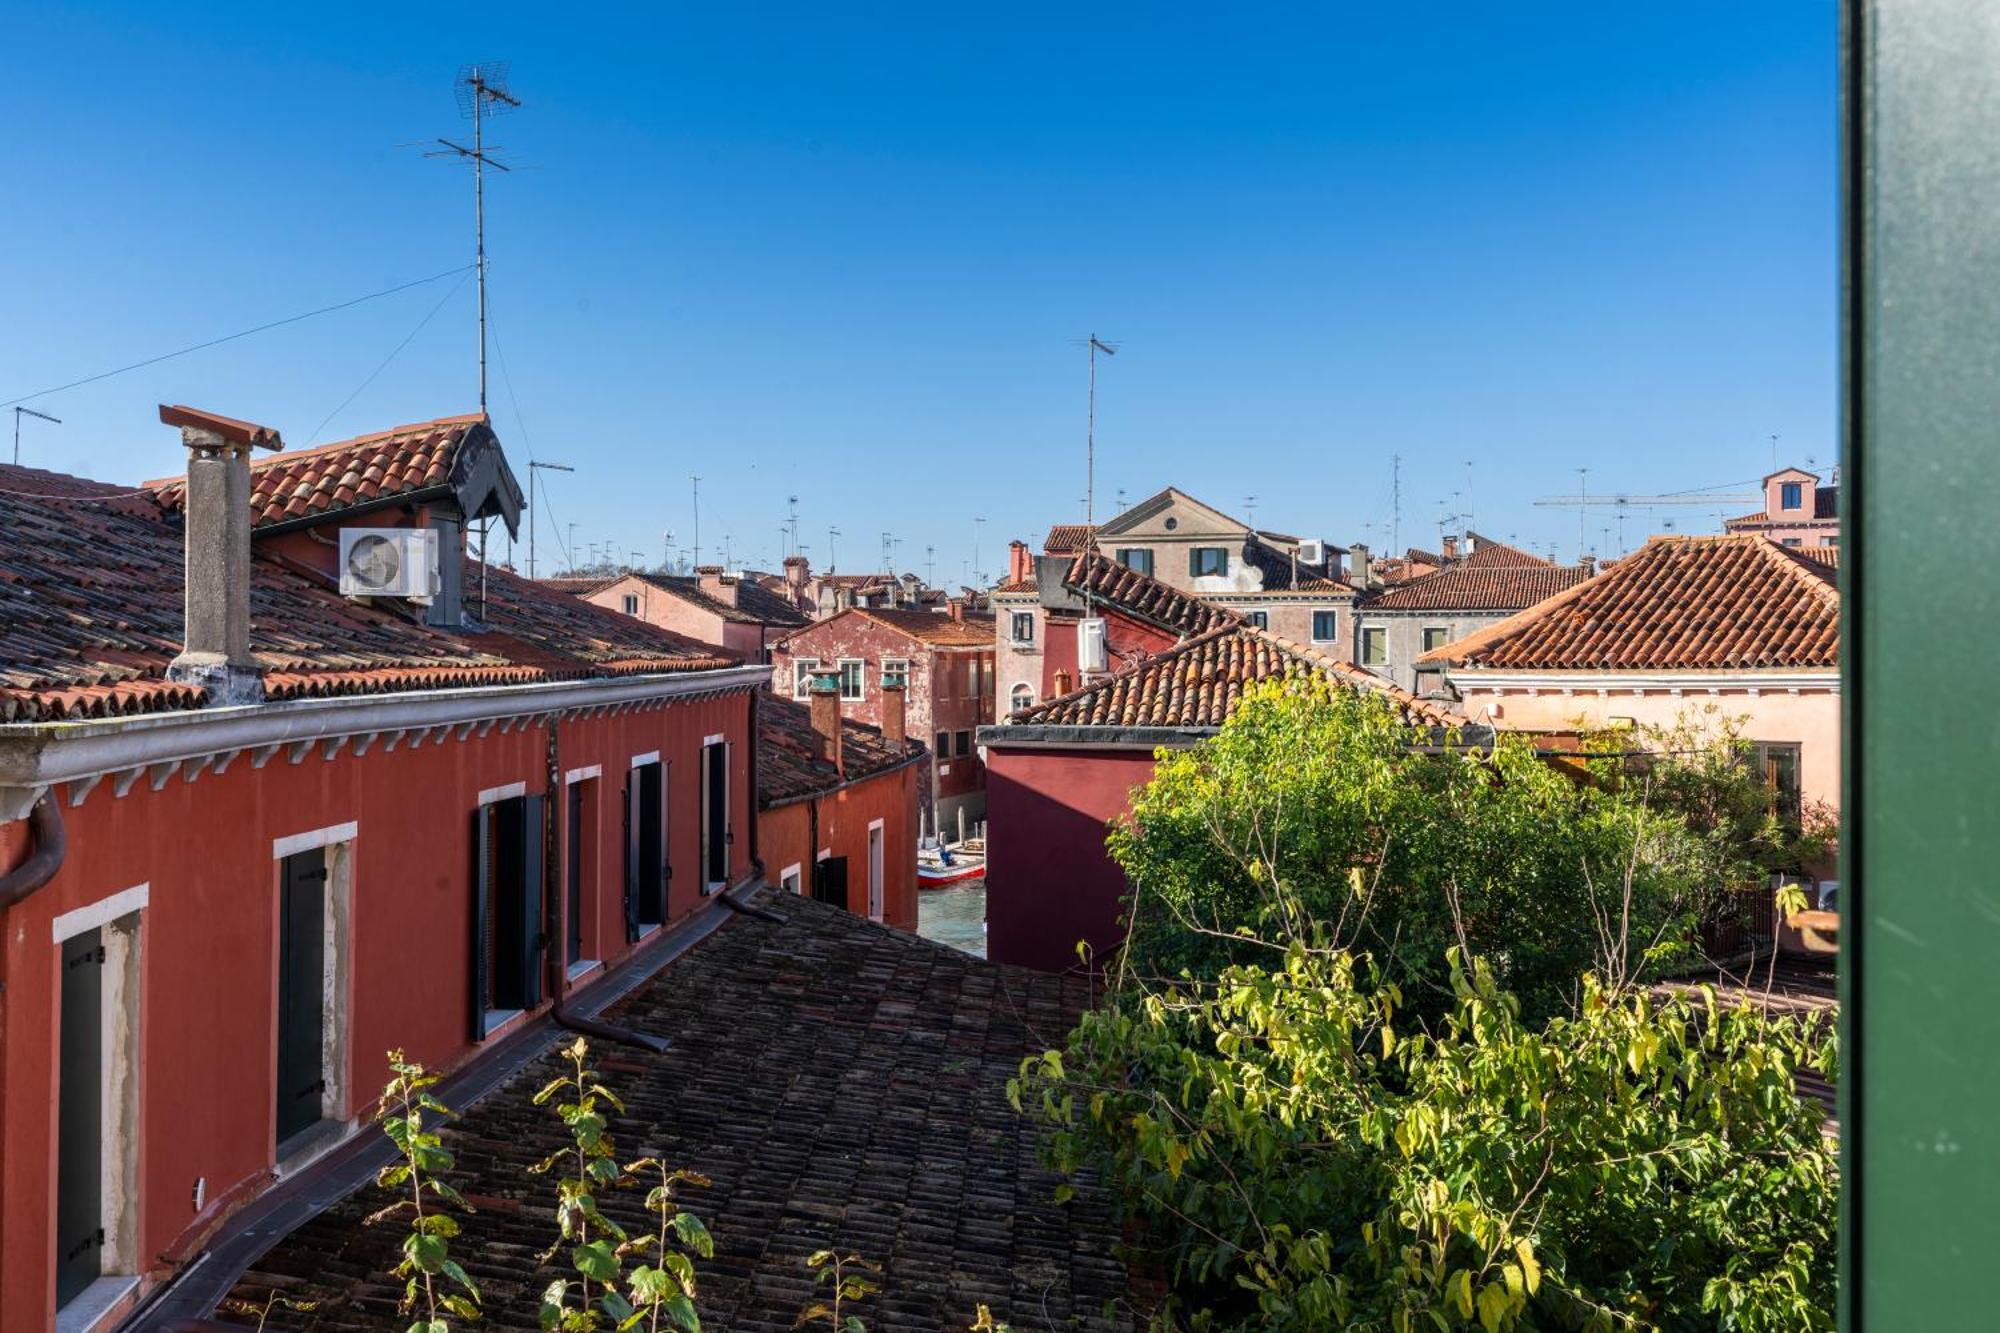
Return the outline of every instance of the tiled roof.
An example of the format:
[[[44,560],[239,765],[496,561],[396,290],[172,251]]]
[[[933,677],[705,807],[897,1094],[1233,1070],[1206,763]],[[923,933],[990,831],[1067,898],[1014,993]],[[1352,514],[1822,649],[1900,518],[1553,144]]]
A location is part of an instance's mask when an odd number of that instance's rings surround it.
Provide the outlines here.
[[[1404,558],[1407,563],[1441,566],[1445,563],[1443,557],[1435,553],[1416,548],[1408,548]]]
[[[1183,592],[1100,554],[1079,554],[1072,562],[1065,577],[1065,585],[1080,596],[1087,595],[1123,614],[1186,637],[1201,634],[1224,624],[1238,623],[1241,618],[1233,612]]]
[[[1151,658],[1069,694],[1044,701],[1010,716],[1013,724],[1068,726],[1213,728],[1221,726],[1250,683],[1303,672],[1322,672],[1338,682],[1387,695],[1410,720],[1439,725],[1460,725],[1464,720],[1444,709],[1417,698],[1368,671],[1323,656],[1248,625],[1228,624],[1174,646]]]
[[[1459,563],[1427,575],[1422,575],[1384,590],[1365,602],[1363,609],[1428,611],[1461,610],[1506,611],[1522,609],[1586,580],[1590,572],[1581,566],[1558,566],[1548,565],[1475,568]]]
[[[1467,536],[1474,544],[1473,551],[1454,563],[1456,568],[1553,568],[1554,562],[1504,543],[1496,542],[1473,533]]]
[[[758,699],[759,743],[757,773],[760,803],[766,808],[822,793],[895,767],[921,754],[922,746],[916,741],[892,742],[877,728],[850,718],[842,718],[842,749],[845,777],[820,756],[820,742],[807,705],[766,692]]]
[[[783,921],[736,915],[605,1013],[606,1019],[668,1040],[659,1056],[592,1041],[592,1062],[625,1105],[609,1126],[624,1162],[645,1152],[709,1180],[676,1196],[712,1233],[715,1257],[695,1260],[701,1326],[740,1333],[787,1333],[817,1294],[805,1260],[821,1248],[856,1252],[881,1267],[881,1294],[847,1306],[875,1333],[937,1333],[969,1326],[981,1302],[1014,1328],[1104,1333],[1133,1327],[1134,1278],[1119,1255],[1123,1239],[1110,1189],[1087,1174],[1068,1203],[1054,1200],[1061,1178],[1041,1163],[1038,1122],[1009,1108],[1004,1089],[1024,1056],[1057,1044],[1092,1000],[1087,980],[994,964],[803,897],[768,893],[757,900]],[[484,1291],[490,1327],[532,1330],[541,1291],[570,1270],[567,1249],[545,1263],[538,1259],[552,1237],[553,1180],[527,1168],[572,1143],[552,1107],[531,1105],[532,1092],[568,1066],[551,1050],[443,1126],[444,1143],[458,1158],[451,1182],[475,1204],[452,1247]],[[401,1259],[402,1228],[366,1223],[387,1197],[370,1185],[334,1203],[280,1240],[239,1279],[234,1294],[260,1303],[274,1289],[317,1308],[284,1313],[284,1327],[304,1333],[400,1328],[401,1283],[386,1276]],[[600,1208],[637,1235],[653,1224],[642,1188],[601,1191]]]
[[[153,498],[54,474],[0,465],[0,709],[0,722],[41,721],[167,711],[201,706],[203,692],[165,681],[165,668],[182,646],[184,541],[177,515],[164,513]],[[734,664],[699,644],[534,585],[497,567],[486,570],[489,633],[457,633],[422,625],[395,603],[371,606],[342,599],[333,581],[286,559],[259,554],[252,560],[251,647],[266,670],[267,698],[384,692],[640,671],[690,670]],[[465,604],[477,610],[480,579],[476,565],[467,569]]]
[[[1031,576],[1025,579],[1010,581],[995,586],[991,591],[996,594],[1031,593],[1038,591],[1039,585],[1036,578]]]
[[[812,619],[780,595],[750,577],[736,580],[738,603],[733,606],[704,590],[698,577],[635,571],[628,574],[586,579],[541,579],[543,584],[584,598],[627,578],[633,578],[732,623],[757,624],[795,628],[809,625]]]
[[[1832,566],[1786,550],[1762,536],[1656,537],[1612,568],[1538,605],[1422,656],[1419,661],[1460,663],[1476,667],[1560,670],[1677,670],[1833,667],[1839,660],[1838,598]]]
[[[1086,548],[1093,530],[1090,524],[1057,524],[1050,528],[1043,545],[1043,554],[1074,554]]]
[[[368,503],[448,486],[459,449],[477,431],[490,435],[484,415],[474,413],[418,423],[300,451],[289,451],[251,460],[253,527],[263,527]],[[157,490],[163,506],[177,510],[184,501],[185,479],[171,478],[145,484]]]
[[[949,647],[991,646],[996,642],[995,619],[991,613],[967,612],[961,622],[944,613],[894,608],[855,608],[846,613],[865,617],[934,646]]]

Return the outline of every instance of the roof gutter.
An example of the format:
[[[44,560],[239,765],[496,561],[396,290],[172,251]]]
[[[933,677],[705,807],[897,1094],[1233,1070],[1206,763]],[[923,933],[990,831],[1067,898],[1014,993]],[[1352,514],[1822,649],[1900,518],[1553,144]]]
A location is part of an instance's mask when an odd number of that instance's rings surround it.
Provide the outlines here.
[[[337,740],[363,734],[420,731],[577,709],[706,696],[755,688],[769,679],[768,667],[730,668],[305,700],[118,718],[0,726],[0,821],[23,818],[41,792],[52,786],[151,766],[198,760],[232,752]]]
[[[1219,733],[1220,727],[1176,727],[1033,724],[984,725],[977,729],[976,742],[982,747],[1009,749],[1042,748],[1078,748],[1139,750],[1148,751],[1160,748],[1188,748]]]

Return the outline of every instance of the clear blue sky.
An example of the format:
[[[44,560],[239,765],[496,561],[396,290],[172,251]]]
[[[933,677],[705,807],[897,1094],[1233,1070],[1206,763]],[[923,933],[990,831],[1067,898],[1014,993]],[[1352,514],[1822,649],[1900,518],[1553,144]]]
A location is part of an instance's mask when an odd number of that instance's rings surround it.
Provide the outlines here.
[[[1774,432],[1787,461],[1835,456],[1835,7],[1831,0],[1760,3],[1325,5],[1259,13],[1219,6],[665,6],[600,18],[593,7],[244,5],[1,6],[9,50],[0,115],[0,400],[470,261],[470,181],[407,145],[461,132],[450,83],[462,61],[506,58],[526,108],[493,129],[520,171],[488,182],[496,356],[492,414],[518,468],[532,451],[577,466],[551,493],[547,519],[657,560],[664,529],[690,541],[689,473],[702,474],[702,545],[770,566],[791,493],[816,566],[837,524],[841,567],[878,566],[882,531],[900,536],[899,564],[957,581],[973,560],[998,570],[1005,540],[1081,517],[1086,332],[1118,341],[1099,400],[1099,511],[1170,483],[1283,531],[1387,545],[1391,454],[1403,454],[1403,542],[1430,541],[1471,465],[1475,527],[1574,554],[1577,516],[1529,503],[1575,487],[1657,493],[1742,481],[1767,471]],[[301,445],[451,289],[450,280],[35,402],[66,424],[28,423],[23,461],[124,481],[178,470],[178,444],[153,405],[177,400],[275,425]],[[328,439],[475,407],[473,297],[468,283],[318,438]],[[1715,514],[1679,510],[1681,531],[1714,526]]]

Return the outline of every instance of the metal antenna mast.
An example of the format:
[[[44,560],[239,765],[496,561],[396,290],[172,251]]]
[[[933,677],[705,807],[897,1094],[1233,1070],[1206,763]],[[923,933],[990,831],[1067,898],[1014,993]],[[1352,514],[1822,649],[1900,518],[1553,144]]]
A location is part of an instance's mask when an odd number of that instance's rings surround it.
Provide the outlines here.
[[[1087,466],[1085,551],[1090,557],[1095,557],[1094,488],[1094,425],[1095,411],[1096,357],[1100,351],[1107,356],[1116,355],[1117,345],[1104,342],[1093,332],[1088,336],[1089,376],[1089,393],[1087,413]],[[1084,617],[1088,619],[1094,614],[1094,601],[1086,584]]]
[[[790,549],[784,553],[787,557],[798,554],[800,550],[798,539],[798,515],[797,508],[799,497],[791,494],[788,498],[789,514],[787,526],[789,531]]]
[[[34,409],[17,405],[12,408],[14,415],[14,430],[13,463],[19,465],[21,418],[25,415],[56,424],[61,424],[61,420],[50,415]]]
[[[830,525],[828,529],[828,554],[827,571],[830,575],[835,570],[835,539],[840,533],[836,527]]]
[[[1400,453],[1392,455],[1392,514],[1390,554],[1399,560],[1403,554],[1400,545]]]
[[[454,157],[472,162],[475,182],[476,266],[478,297],[479,352],[479,404],[482,415],[487,410],[487,368],[486,345],[487,305],[487,268],[484,244],[483,201],[483,173],[486,166],[505,172],[512,169],[488,154],[483,145],[483,120],[519,107],[522,103],[506,89],[507,61],[463,66],[455,83],[460,114],[472,120],[474,144],[471,148],[439,137],[442,150],[425,154],[431,157]]]
[[[541,487],[541,493],[545,495],[545,486],[537,475],[538,471],[544,470],[574,472],[573,467],[556,463],[537,461],[530,458],[529,465],[532,485]],[[530,530],[528,576],[531,581],[536,577],[536,506],[531,495],[530,508]]]
[[[1584,506],[1588,500],[1587,481],[1588,467],[1578,468],[1579,480],[1579,496],[1585,504],[1579,504],[1579,539],[1577,563],[1582,565],[1585,555],[1585,548],[1587,543],[1586,526],[1587,510]]]
[[[693,563],[697,568],[701,565],[701,550],[699,516],[699,483],[701,479],[698,475],[690,475],[694,513],[693,542]]]

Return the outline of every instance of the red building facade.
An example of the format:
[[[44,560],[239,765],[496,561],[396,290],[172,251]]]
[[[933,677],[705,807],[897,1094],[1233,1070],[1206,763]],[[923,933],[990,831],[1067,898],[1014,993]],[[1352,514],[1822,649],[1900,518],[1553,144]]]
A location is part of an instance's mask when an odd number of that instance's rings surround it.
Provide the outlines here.
[[[0,712],[0,1331],[103,1326],[199,1250],[223,1219],[304,1160],[361,1129],[390,1048],[446,1070],[608,974],[711,895],[755,878],[759,857],[750,761],[761,669],[476,563],[461,566],[463,526],[485,516],[511,522],[519,494],[483,418],[455,418],[258,464],[231,492],[249,505],[216,507],[206,474],[141,494],[26,469],[6,468],[0,525],[24,538],[0,554],[0,654],[10,666]],[[340,529],[353,526],[444,531],[438,594],[428,602],[343,598],[332,566]],[[183,413],[195,463],[241,462],[256,428]],[[199,623],[226,624],[243,608],[248,644],[211,653],[231,676],[186,677]]]

